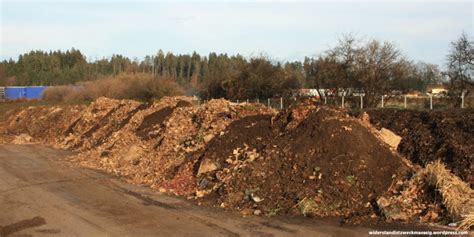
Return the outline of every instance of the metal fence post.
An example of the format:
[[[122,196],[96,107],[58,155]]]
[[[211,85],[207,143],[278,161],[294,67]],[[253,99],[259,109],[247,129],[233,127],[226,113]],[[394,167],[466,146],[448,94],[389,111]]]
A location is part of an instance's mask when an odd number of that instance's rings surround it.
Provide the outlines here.
[[[257,97],[256,102],[259,103],[259,98],[258,99]]]
[[[381,107],[384,108],[384,95],[382,95]]]
[[[324,99],[324,103],[327,104],[327,97],[325,95]]]
[[[344,108],[344,96],[343,94],[342,99],[341,108]]]
[[[407,106],[407,97],[408,96],[404,95],[404,107],[406,110]]]
[[[270,107],[270,99],[269,97],[267,101],[268,107]]]
[[[433,108],[433,102],[432,97],[433,99],[432,95],[428,96],[430,97],[430,110],[434,109]]]
[[[249,99],[248,100],[247,98],[246,103],[249,103]]]
[[[283,107],[283,99],[281,96],[280,101],[280,108],[282,111]]]
[[[238,98],[236,102],[239,103],[239,102]]]
[[[363,109],[363,97],[364,96],[360,95],[360,108]]]

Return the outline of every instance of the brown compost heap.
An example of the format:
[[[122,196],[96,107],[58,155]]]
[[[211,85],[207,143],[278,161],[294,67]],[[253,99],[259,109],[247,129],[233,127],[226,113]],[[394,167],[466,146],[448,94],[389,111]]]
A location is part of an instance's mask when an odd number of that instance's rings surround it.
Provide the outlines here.
[[[472,134],[464,134],[472,130],[472,114],[466,121],[434,119],[437,125],[426,125],[422,116],[404,116],[405,121],[395,125],[388,122],[390,116],[377,111],[369,111],[368,121],[350,116],[345,110],[323,106],[312,100],[305,100],[279,112],[259,104],[233,103],[219,98],[200,105],[191,97],[166,97],[153,103],[100,98],[89,105],[58,107],[32,107],[17,111],[1,124],[0,142],[21,144],[37,143],[78,151],[68,159],[85,167],[103,170],[119,176],[132,183],[149,186],[163,192],[184,196],[197,202],[238,211],[244,215],[300,215],[320,217],[340,217],[342,222],[357,223],[364,220],[445,223],[462,220],[473,211],[465,206],[471,205],[472,189],[464,182],[472,180],[472,143],[462,143],[452,138],[458,136],[472,142]],[[459,200],[452,201],[443,186],[457,183]],[[444,126],[456,125],[461,135],[449,134]],[[428,140],[427,130],[446,141]],[[437,151],[426,148],[428,142],[434,143]],[[433,170],[437,170],[444,175],[434,177]],[[434,132],[428,129],[434,127],[441,130]],[[452,154],[448,160],[445,154]],[[431,162],[441,160],[440,164]]]

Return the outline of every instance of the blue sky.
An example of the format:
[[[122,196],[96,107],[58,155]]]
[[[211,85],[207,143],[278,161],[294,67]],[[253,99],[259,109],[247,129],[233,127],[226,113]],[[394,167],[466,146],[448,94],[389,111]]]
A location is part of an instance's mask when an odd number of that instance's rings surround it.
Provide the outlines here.
[[[194,51],[205,54],[212,51],[231,54],[239,53],[245,56],[264,54],[277,61],[294,60],[302,60],[304,56],[315,56],[334,46],[338,38],[343,34],[352,32],[365,39],[376,39],[389,41],[397,45],[404,55],[411,60],[440,64],[444,64],[450,41],[454,40],[464,31],[472,38],[474,33],[474,5],[472,1],[439,2],[425,1],[384,1],[364,2],[360,1],[302,2],[239,1],[235,2],[196,1],[192,2],[174,1],[51,1],[9,1],[1,0],[1,42],[0,59],[17,58],[19,54],[35,49],[48,50],[76,48],[81,50],[92,60],[117,54],[140,59],[147,55],[154,54],[160,49],[177,53],[190,53]]]

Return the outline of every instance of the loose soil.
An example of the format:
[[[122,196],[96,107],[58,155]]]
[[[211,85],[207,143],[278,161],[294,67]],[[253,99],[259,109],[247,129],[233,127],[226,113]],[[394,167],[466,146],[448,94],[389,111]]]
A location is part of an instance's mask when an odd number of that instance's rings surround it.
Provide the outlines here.
[[[398,151],[413,162],[424,166],[430,162],[440,159],[451,171],[474,188],[474,181],[474,113],[474,109],[463,109],[424,111],[389,109],[381,110],[368,110],[370,121],[377,127],[386,127],[402,137],[401,142],[398,147]]]
[[[389,110],[369,110],[370,123],[349,115],[345,110],[323,106],[310,99],[296,102],[288,109],[278,112],[259,104],[235,103],[220,99],[197,106],[191,97],[167,97],[152,103],[141,103],[136,101],[99,98],[88,106],[48,107],[27,108],[13,113],[1,125],[0,143],[42,143],[58,148],[79,151],[67,159],[86,167],[103,170],[121,177],[131,183],[149,186],[161,192],[184,196],[197,202],[235,210],[245,215],[298,215],[339,218],[341,222],[358,223],[362,221],[386,221],[434,222],[449,216],[441,199],[431,196],[437,192],[426,181],[420,166],[439,158],[457,175],[472,184],[472,164],[474,124],[474,110],[435,112],[424,112]],[[403,137],[397,149],[398,139],[391,131]]]
[[[366,217],[374,213],[371,202],[386,191],[398,176],[403,176],[409,170],[397,156],[358,120],[350,117],[343,111],[323,107],[314,109],[312,105],[300,105],[279,115],[273,119],[269,116],[256,116],[244,118],[231,124],[222,136],[215,138],[201,155],[201,167],[195,169],[202,192],[210,193],[209,198],[216,201],[216,205],[241,211],[245,214],[254,213],[261,213],[266,215],[302,213],[306,215],[323,216],[336,216],[351,220],[362,216]],[[211,172],[199,174],[203,165],[217,167]]]

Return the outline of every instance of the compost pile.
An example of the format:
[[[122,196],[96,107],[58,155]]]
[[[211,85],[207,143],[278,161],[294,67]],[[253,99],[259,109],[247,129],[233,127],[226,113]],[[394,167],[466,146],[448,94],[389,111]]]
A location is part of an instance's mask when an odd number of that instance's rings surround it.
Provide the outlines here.
[[[39,142],[50,144],[56,144],[64,135],[63,133],[69,125],[70,121],[78,117],[85,106],[67,106],[65,107],[29,107],[12,114],[2,127],[1,138],[2,136],[4,142],[13,142],[19,144],[23,144]]]
[[[390,190],[385,197],[381,197],[377,201],[378,206],[385,217],[390,221],[409,221],[413,222],[420,221],[424,223],[454,223],[458,222],[468,228],[467,222],[473,222],[472,216],[474,213],[474,190],[470,188],[468,184],[464,182],[457,176],[452,174],[440,160],[427,164],[426,168],[420,169],[410,178],[403,182],[399,181],[395,184],[391,186]]]
[[[196,194],[214,200],[218,206],[239,210],[244,214],[248,213],[269,215],[299,213],[312,216],[335,216],[348,218],[374,215],[372,204],[380,195],[387,191],[391,183],[401,178],[409,170],[397,155],[364,126],[360,120],[349,117],[344,111],[323,107],[316,107],[312,104],[303,104],[282,113],[275,117],[260,115],[247,117],[231,124],[222,135],[210,142],[203,153],[199,154],[201,159],[196,169],[198,178],[199,188]]]
[[[423,132],[429,129],[421,122],[411,131],[403,126],[414,126],[408,115],[406,125],[391,125],[388,118],[370,111],[370,122],[377,124],[378,129],[365,120],[349,116],[345,110],[322,106],[310,99],[295,103],[291,108],[278,112],[261,104],[235,103],[220,99],[201,104],[190,97],[166,97],[158,101],[150,103],[100,98],[86,106],[28,108],[12,114],[2,126],[1,141],[20,144],[41,143],[78,152],[67,159],[86,167],[103,170],[119,176],[132,183],[149,186],[163,192],[184,196],[199,203],[231,209],[246,215],[299,215],[325,217],[339,217],[343,222],[356,223],[370,219],[375,220],[418,222],[446,222],[448,217],[460,220],[471,212],[468,201],[472,195],[472,188],[439,164],[436,169],[429,168],[428,154],[436,154],[442,158],[444,154],[472,155],[472,143],[461,143],[459,136],[472,140],[472,135],[463,133],[449,134],[443,124],[454,124],[464,131],[472,131],[472,126],[467,127],[461,120],[442,120],[428,127],[443,128],[439,134],[444,139],[453,139],[449,145],[443,145],[434,140]],[[471,164],[460,158],[456,164],[447,159],[442,161],[465,181],[471,173],[459,173]],[[418,161],[412,157],[425,151],[431,151]],[[443,192],[440,187],[459,187],[453,192]],[[397,145],[399,151],[415,162],[415,166],[397,153]],[[426,150],[429,142],[437,144],[436,150]],[[437,150],[445,146],[451,153]],[[402,135],[401,144],[399,137],[386,128]],[[449,197],[460,197],[450,202]],[[432,174],[442,172],[442,176]],[[419,163],[428,165],[422,168]]]
[[[154,187],[161,187],[162,182],[174,176],[178,168],[185,159],[186,155],[203,148],[213,137],[218,136],[231,122],[250,115],[261,114],[275,114],[274,110],[259,104],[249,104],[245,103],[237,104],[222,100],[212,100],[202,106],[195,106],[196,101],[189,97],[166,97],[154,103],[142,103],[130,100],[116,100],[102,97],[93,102],[88,106],[78,106],[68,110],[57,107],[39,107],[20,111],[9,118],[6,124],[13,143],[21,144],[33,142],[41,142],[57,148],[76,150],[80,152],[70,158],[86,167],[102,169],[123,177],[134,183],[148,185]],[[167,191],[177,193],[172,189]],[[192,187],[191,183],[186,185]]]
[[[161,100],[151,105],[140,105],[128,106],[128,116],[123,116],[119,109],[113,113],[107,126],[102,126],[94,133],[97,138],[93,148],[73,158],[88,167],[103,169],[124,177],[135,183],[149,185],[153,187],[162,187],[163,182],[174,177],[177,170],[189,154],[204,147],[214,136],[218,136],[231,122],[245,116],[256,114],[271,114],[275,111],[260,105],[234,104],[224,100],[213,100],[201,106],[192,106],[192,101],[187,97],[174,97]],[[88,134],[90,129],[82,129],[78,128],[77,134]],[[166,191],[178,194],[183,191],[170,188]],[[63,144],[70,146],[68,137]],[[100,123],[104,123],[104,118],[99,118]],[[80,144],[81,149],[84,149],[84,144]],[[192,187],[192,183],[184,185]],[[128,118],[132,112],[134,115]]]
[[[440,159],[455,174],[473,187],[474,183],[474,175],[472,171],[474,170],[474,110],[468,109],[425,111],[404,110],[390,109],[385,109],[381,110],[371,110],[367,111],[371,122],[377,127],[386,127],[402,137],[401,143],[398,147],[398,151],[416,164],[425,165],[431,162]]]

